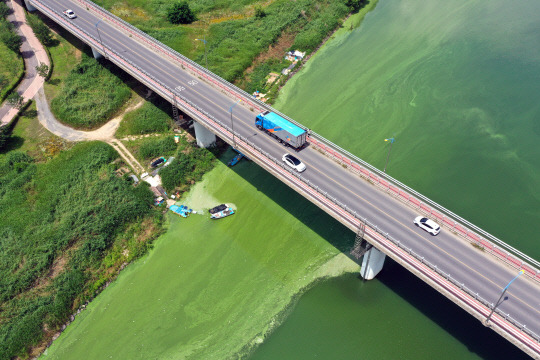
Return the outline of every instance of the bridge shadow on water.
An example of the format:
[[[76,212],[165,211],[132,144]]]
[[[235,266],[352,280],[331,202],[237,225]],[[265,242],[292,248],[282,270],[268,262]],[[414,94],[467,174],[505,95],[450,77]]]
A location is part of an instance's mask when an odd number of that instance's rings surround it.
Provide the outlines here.
[[[471,352],[485,359],[530,359],[527,355],[505,339],[470,315],[458,306],[397,263],[391,259],[387,257],[383,269],[374,281],[378,281],[430,319],[467,348]],[[243,161],[230,169],[254,186],[282,208],[331,244],[337,249],[356,261],[349,253],[354,243],[355,234],[302,196],[274,177],[269,181],[267,172],[256,164]],[[236,154],[229,150],[218,159],[225,164]],[[448,358],[452,358],[452,354],[448,354]]]

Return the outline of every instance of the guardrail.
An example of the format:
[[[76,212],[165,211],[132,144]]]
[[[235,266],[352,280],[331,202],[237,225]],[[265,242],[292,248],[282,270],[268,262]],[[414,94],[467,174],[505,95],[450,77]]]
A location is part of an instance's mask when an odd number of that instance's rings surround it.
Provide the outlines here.
[[[373,181],[394,194],[400,199],[429,215],[434,217],[439,223],[513,267],[517,269],[523,269],[530,278],[540,281],[540,262],[539,262],[471,223],[454,213],[376,168],[316,133],[310,131],[309,142],[315,145],[329,155],[343,164],[353,171],[367,179]],[[192,71],[197,75],[211,82],[230,95],[242,100],[249,106],[258,112],[265,110],[275,112],[303,129],[308,130],[305,126],[295,121],[289,117],[245,92],[169,47],[165,45],[89,0],[77,0],[81,5],[98,13],[105,18],[138,38],[149,46],[165,55],[171,60],[176,62]]]
[[[366,233],[373,240],[413,268],[418,269],[434,283],[438,284],[473,308],[479,315],[484,316],[494,305],[474,292],[449,274],[442,271],[415,252],[384,232],[376,225],[361,217],[338,200],[312,183],[301,175],[286,167],[284,163],[275,158],[245,137],[235,133],[239,145],[247,150],[250,155],[255,156],[271,170],[284,177],[346,221],[354,228],[358,228],[363,222],[366,226]],[[170,88],[118,53],[107,47],[111,60],[155,90],[170,101],[182,104],[185,110],[208,126],[213,128],[232,142],[233,130],[223,123],[187,99],[177,94]],[[354,170],[362,176],[376,183],[403,200],[415,204],[425,211],[433,211],[406,192],[391,183],[388,178],[382,179],[377,169],[370,171],[348,157],[344,157],[342,151],[335,150],[320,137],[311,135],[310,142]],[[540,336],[527,328],[525,325],[496,308],[495,312],[499,317],[492,317],[492,322],[497,322],[499,326],[535,352],[540,355]],[[102,45],[93,34],[89,34],[72,22],[68,22],[66,26],[80,32],[77,36],[99,49]],[[51,17],[56,18],[65,23],[63,16],[53,9],[37,0],[32,0],[33,4]],[[472,238],[467,229],[459,227],[457,222],[450,223],[448,218],[446,226],[452,225],[455,230],[487,247],[489,242],[481,242],[482,238]],[[505,321],[519,331],[518,335],[514,334],[511,329],[506,328]],[[538,272],[531,274],[532,269],[522,268],[538,281]],[[494,254],[499,254],[494,247],[490,247]],[[441,214],[443,222],[445,217]]]

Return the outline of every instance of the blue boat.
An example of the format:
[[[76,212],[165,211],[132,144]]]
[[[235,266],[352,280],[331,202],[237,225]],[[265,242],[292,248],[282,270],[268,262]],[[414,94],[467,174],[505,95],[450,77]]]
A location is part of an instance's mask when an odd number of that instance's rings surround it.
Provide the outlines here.
[[[183,205],[177,206],[179,205],[171,205],[169,208],[170,210],[179,215],[185,218],[186,218],[190,215],[189,214],[193,212],[193,210],[188,208],[187,206]]]
[[[238,152],[238,154],[232,159],[228,162],[228,166],[233,166],[237,164],[244,156],[242,153]]]

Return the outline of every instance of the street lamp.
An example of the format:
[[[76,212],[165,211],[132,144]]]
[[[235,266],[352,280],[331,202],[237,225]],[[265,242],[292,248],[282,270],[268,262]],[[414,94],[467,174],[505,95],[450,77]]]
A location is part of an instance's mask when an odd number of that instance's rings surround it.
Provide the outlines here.
[[[487,317],[485,321],[485,325],[487,325],[492,315],[496,309],[500,304],[502,299],[512,282],[514,282],[518,277],[524,273],[524,270],[520,270],[518,274],[504,287],[500,297],[499,298],[488,316]]]
[[[395,138],[394,137],[383,140],[386,142],[386,141],[390,141],[390,145],[391,144],[389,149],[386,161],[385,166],[383,171],[386,172],[386,168],[388,163],[391,150],[393,144],[395,140]]]
[[[100,33],[98,25],[102,20],[101,18],[95,25],[98,35],[103,51],[105,59],[107,56],[104,45],[103,44]]]
[[[204,49],[205,61],[206,67],[208,70],[207,58],[206,45],[207,41],[205,39],[205,35],[203,35],[203,39],[194,39],[200,41],[204,43]]]
[[[235,139],[234,127],[233,120],[233,108],[242,100],[238,100],[237,102],[230,107],[231,120],[232,136],[233,144],[233,148],[236,148]]]

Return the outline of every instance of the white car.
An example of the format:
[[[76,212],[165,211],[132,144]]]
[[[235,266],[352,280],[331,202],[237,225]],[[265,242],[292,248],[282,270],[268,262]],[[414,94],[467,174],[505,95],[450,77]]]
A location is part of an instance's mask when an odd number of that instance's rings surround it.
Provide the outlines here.
[[[68,17],[68,18],[73,19],[77,17],[75,13],[70,9],[66,9],[68,10],[63,11],[63,14]]]
[[[290,167],[294,169],[298,172],[302,172],[306,170],[306,166],[298,159],[292,155],[287,153],[283,155],[282,160]]]
[[[420,216],[419,216],[415,218],[414,223],[417,226],[431,234],[433,236],[435,236],[439,234],[441,229],[439,225],[433,221],[427,218]]]

